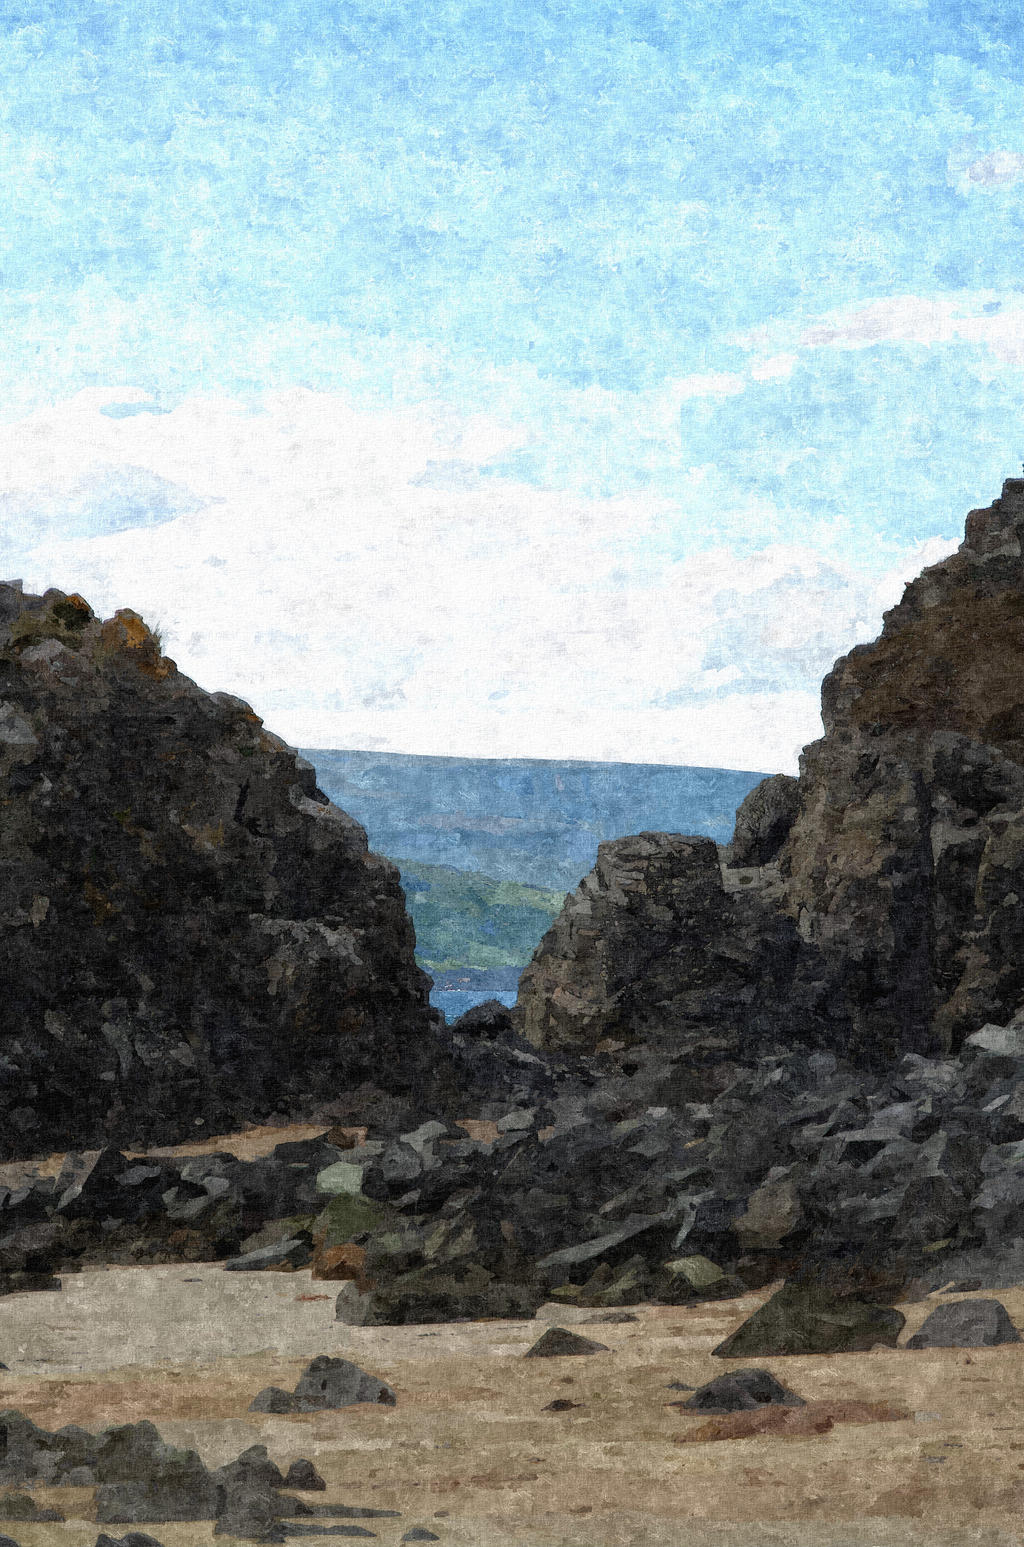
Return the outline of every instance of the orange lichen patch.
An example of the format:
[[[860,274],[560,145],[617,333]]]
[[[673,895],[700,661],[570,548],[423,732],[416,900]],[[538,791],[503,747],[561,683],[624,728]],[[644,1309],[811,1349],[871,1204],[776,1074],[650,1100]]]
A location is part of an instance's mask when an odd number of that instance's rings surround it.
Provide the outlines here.
[[[367,1287],[364,1277],[366,1254],[365,1248],[350,1242],[333,1246],[317,1246],[312,1265],[312,1277],[316,1280],[341,1281],[355,1281],[361,1289]]]
[[[697,1443],[771,1435],[783,1438],[803,1438],[828,1432],[838,1423],[865,1424],[902,1421],[912,1416],[907,1408],[887,1402],[875,1403],[853,1400],[820,1400],[809,1402],[801,1408],[766,1406],[713,1418],[677,1439],[677,1443]]]
[[[138,614],[129,609],[119,609],[113,616],[102,624],[100,633],[101,645],[111,651],[131,652],[140,671],[157,680],[163,680],[175,670],[174,663],[162,655],[159,640]]]
[[[91,619],[94,615],[92,609],[86,600],[79,593],[70,593],[62,601],[55,604],[52,610],[54,615],[71,626],[80,626]]]

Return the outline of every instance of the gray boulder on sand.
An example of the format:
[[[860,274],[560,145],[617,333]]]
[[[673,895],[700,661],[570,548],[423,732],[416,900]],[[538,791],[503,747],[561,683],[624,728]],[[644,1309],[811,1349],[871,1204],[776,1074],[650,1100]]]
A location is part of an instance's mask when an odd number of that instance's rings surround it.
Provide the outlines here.
[[[673,1405],[704,1413],[722,1414],[767,1405],[798,1407],[805,1405],[805,1400],[784,1386],[767,1370],[751,1368],[734,1371],[720,1376],[696,1390],[688,1400]]]
[[[561,1327],[550,1327],[527,1352],[524,1357],[554,1357],[586,1355],[609,1351],[606,1345],[581,1336]]]
[[[108,1536],[106,1532],[100,1532],[96,1539],[96,1547],[165,1547],[161,1542],[157,1542],[155,1536],[148,1536],[143,1532],[128,1532],[126,1536]],[[0,1547],[9,1539],[0,1537]]]
[[[392,1388],[378,1378],[368,1374],[350,1361],[329,1356],[318,1356],[310,1364],[295,1388],[295,1395],[305,1411],[338,1407],[367,1402],[392,1406],[396,1404],[397,1398]]]
[[[965,1348],[986,1347],[1020,1342],[1021,1338],[1000,1301],[989,1299],[953,1302],[940,1305],[926,1320],[916,1334],[904,1345],[909,1349],[961,1347]]]
[[[319,1355],[306,1369],[292,1394],[275,1387],[264,1388],[250,1405],[250,1410],[276,1413],[307,1412],[339,1408],[360,1403],[375,1403],[391,1406],[396,1405],[396,1394],[384,1381],[363,1371],[351,1361]]]
[[[742,1325],[712,1351],[716,1356],[729,1358],[866,1351],[878,1345],[895,1347],[906,1318],[889,1307],[875,1305],[850,1297],[840,1296],[821,1285],[790,1283],[780,1289]]]
[[[121,1538],[115,1538],[106,1533],[102,1533],[98,1536],[95,1547],[162,1547],[161,1542],[145,1533],[135,1532],[130,1532]],[[0,1547],[4,1544],[7,1539],[0,1539]]]

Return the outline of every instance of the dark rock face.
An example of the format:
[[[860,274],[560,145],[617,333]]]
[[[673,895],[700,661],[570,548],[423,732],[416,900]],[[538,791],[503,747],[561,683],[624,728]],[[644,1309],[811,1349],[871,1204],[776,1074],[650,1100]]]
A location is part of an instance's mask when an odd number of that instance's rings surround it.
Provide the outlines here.
[[[927,1318],[918,1332],[907,1341],[906,1347],[912,1349],[962,1347],[987,1347],[1020,1342],[1021,1338],[1000,1301],[986,1299],[955,1302],[941,1305]]]
[[[1006,1024],[1024,999],[1024,529],[1024,480],[1010,480],[991,508],[969,514],[964,544],[953,557],[925,571],[886,616],[881,637],[840,660],[823,684],[824,737],[804,750],[799,780],[766,780],[744,801],[724,867],[708,840],[653,833],[602,845],[596,868],[572,895],[522,977],[515,1023],[536,1046],[594,1048],[608,1037],[628,1042],[657,1037],[682,1048],[699,1035],[736,1052],[767,1038],[815,1043],[881,1066],[903,1053],[954,1050],[986,1021]]]
[[[7,1155],[114,1140],[139,1144],[179,1139],[202,1121],[212,1132],[369,1081],[395,1091],[421,1080],[428,1027],[427,980],[413,962],[413,937],[396,868],[368,852],[364,831],[318,792],[313,772],[238,699],[206,692],[176,670],[141,619],[126,610],[101,623],[80,598],[52,591],[40,598],[0,585],[0,1046],[0,1116]]]

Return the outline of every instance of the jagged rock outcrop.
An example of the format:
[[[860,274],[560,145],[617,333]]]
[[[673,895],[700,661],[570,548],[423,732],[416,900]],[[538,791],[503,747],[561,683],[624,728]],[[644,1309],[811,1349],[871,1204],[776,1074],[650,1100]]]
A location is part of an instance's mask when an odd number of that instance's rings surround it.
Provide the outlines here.
[[[809,1040],[879,1063],[907,1051],[953,1050],[984,1022],[1008,1022],[1024,998],[1024,480],[1009,480],[991,508],[971,512],[959,552],[922,573],[886,617],[880,639],[841,658],[823,684],[824,737],[803,751],[799,781],[768,779],[744,801],[721,874],[706,841],[653,833],[603,846],[596,868],[569,900],[522,977],[516,1024],[536,1046],[596,1047],[602,1039],[685,1038],[699,1028],[739,1050],[766,1033],[783,1042]]]
[[[313,769],[270,732],[246,704],[228,695],[207,693],[176,669],[142,619],[127,610],[102,623],[81,598],[52,590],[38,598],[0,585],[0,1128],[6,1155],[40,1152],[44,1147],[178,1139],[302,1106],[368,1081],[394,1091],[422,1080],[430,983],[414,964],[414,938],[396,868],[368,851],[364,829],[320,794]]]
[[[523,1035],[536,1046],[563,1049],[596,1047],[602,1040],[641,1041],[670,1027],[678,1043],[693,1032],[706,1052],[725,1052],[738,1041],[773,1033],[771,1010],[789,991],[801,943],[793,922],[778,911],[766,910],[757,885],[725,891],[718,847],[708,838],[643,832],[637,836],[601,843],[595,868],[570,897],[521,977],[516,1018]]]

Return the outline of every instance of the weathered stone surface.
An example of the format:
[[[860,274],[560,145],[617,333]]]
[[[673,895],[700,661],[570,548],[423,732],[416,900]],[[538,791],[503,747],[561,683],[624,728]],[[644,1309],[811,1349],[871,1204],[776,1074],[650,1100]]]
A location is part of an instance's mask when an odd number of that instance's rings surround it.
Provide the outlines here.
[[[80,598],[53,591],[37,598],[3,585],[0,597],[0,1020],[5,1060],[0,1115],[7,1155],[75,1145],[178,1140],[201,1121],[215,1132],[366,1080],[407,1087],[423,1076],[430,1027],[426,978],[414,965],[412,933],[396,868],[368,852],[363,829],[319,794],[312,770],[237,699],[204,691],[176,670],[140,617],[125,611],[103,624]]]
[[[107,1533],[100,1533],[94,1547],[162,1547],[161,1543],[148,1534],[139,1532],[130,1532],[117,1539]],[[0,1547],[3,1547],[3,1539],[0,1539]]]
[[[943,1304],[930,1314],[917,1333],[907,1341],[905,1347],[913,1349],[961,1347],[984,1347],[1021,1342],[1021,1337],[1000,1301],[986,1299],[954,1302]]]

